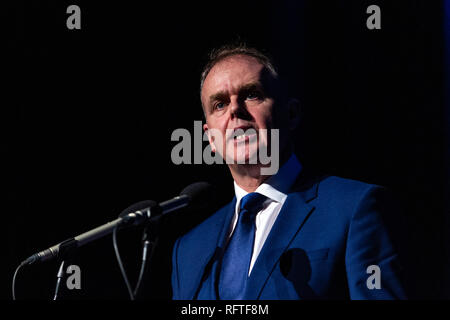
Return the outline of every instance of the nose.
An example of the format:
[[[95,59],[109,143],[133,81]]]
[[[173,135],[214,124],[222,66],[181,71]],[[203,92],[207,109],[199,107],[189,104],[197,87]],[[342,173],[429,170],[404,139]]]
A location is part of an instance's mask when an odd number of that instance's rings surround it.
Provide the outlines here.
[[[232,119],[235,118],[240,118],[245,119],[243,118],[248,118],[249,114],[247,110],[246,109],[245,103],[241,101],[236,97],[233,97],[230,102],[230,115]]]

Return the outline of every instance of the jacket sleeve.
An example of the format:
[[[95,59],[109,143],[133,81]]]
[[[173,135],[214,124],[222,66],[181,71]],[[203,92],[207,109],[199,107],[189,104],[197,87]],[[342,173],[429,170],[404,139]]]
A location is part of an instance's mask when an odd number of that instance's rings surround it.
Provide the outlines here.
[[[398,299],[406,299],[406,295],[403,278],[404,270],[401,260],[401,249],[402,215],[398,207],[384,188],[371,185],[363,193],[359,201],[357,201],[351,219],[348,232],[345,259],[348,285],[351,299],[379,299],[383,300]]]
[[[177,300],[181,299],[179,296],[179,288],[178,267],[178,250],[180,239],[177,239],[173,247],[172,258],[172,273],[171,277],[172,291],[172,300]]]

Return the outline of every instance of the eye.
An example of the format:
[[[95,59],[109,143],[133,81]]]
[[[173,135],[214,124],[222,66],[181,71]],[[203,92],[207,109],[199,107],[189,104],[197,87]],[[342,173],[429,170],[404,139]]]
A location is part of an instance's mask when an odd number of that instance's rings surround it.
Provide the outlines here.
[[[225,103],[221,102],[218,103],[214,105],[214,110],[221,110],[225,107]]]
[[[246,99],[253,100],[259,99],[261,98],[261,94],[259,92],[255,91],[252,91],[248,93]]]

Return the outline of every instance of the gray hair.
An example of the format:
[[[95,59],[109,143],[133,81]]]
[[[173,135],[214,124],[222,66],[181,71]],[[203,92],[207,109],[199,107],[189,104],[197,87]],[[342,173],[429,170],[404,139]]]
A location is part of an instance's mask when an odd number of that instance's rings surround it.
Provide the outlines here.
[[[216,49],[213,49],[209,55],[209,58],[201,73],[200,86],[200,96],[203,86],[204,82],[207,76],[215,64],[219,62],[228,57],[236,55],[244,55],[256,58],[270,73],[275,79],[278,79],[278,74],[270,57],[257,49],[248,46],[244,43],[226,45]]]

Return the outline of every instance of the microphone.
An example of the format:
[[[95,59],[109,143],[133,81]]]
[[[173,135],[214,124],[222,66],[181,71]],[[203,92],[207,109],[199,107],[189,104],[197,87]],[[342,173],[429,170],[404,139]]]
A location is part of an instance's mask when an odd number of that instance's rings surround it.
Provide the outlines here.
[[[203,182],[197,182],[188,186],[176,197],[158,204],[154,201],[150,200],[141,201],[124,210],[120,216],[116,219],[103,225],[72,238],[68,239],[49,248],[32,255],[22,262],[20,266],[41,262],[55,258],[61,254],[67,252],[72,249],[80,247],[90,242],[103,237],[113,232],[114,228],[129,225],[138,226],[148,222],[155,217],[169,213],[188,206],[192,206],[199,210],[205,208],[213,197],[212,187],[209,183]]]
[[[151,208],[152,217],[158,217],[188,206],[193,206],[196,210],[205,208],[210,205],[211,199],[215,199],[214,196],[213,188],[208,182],[197,182],[189,185],[181,191],[180,195],[168,200],[155,205],[155,206],[149,204],[154,201],[147,200],[136,203],[124,210],[122,212],[119,217],[134,225],[139,225],[143,222],[151,218],[147,213]]]

